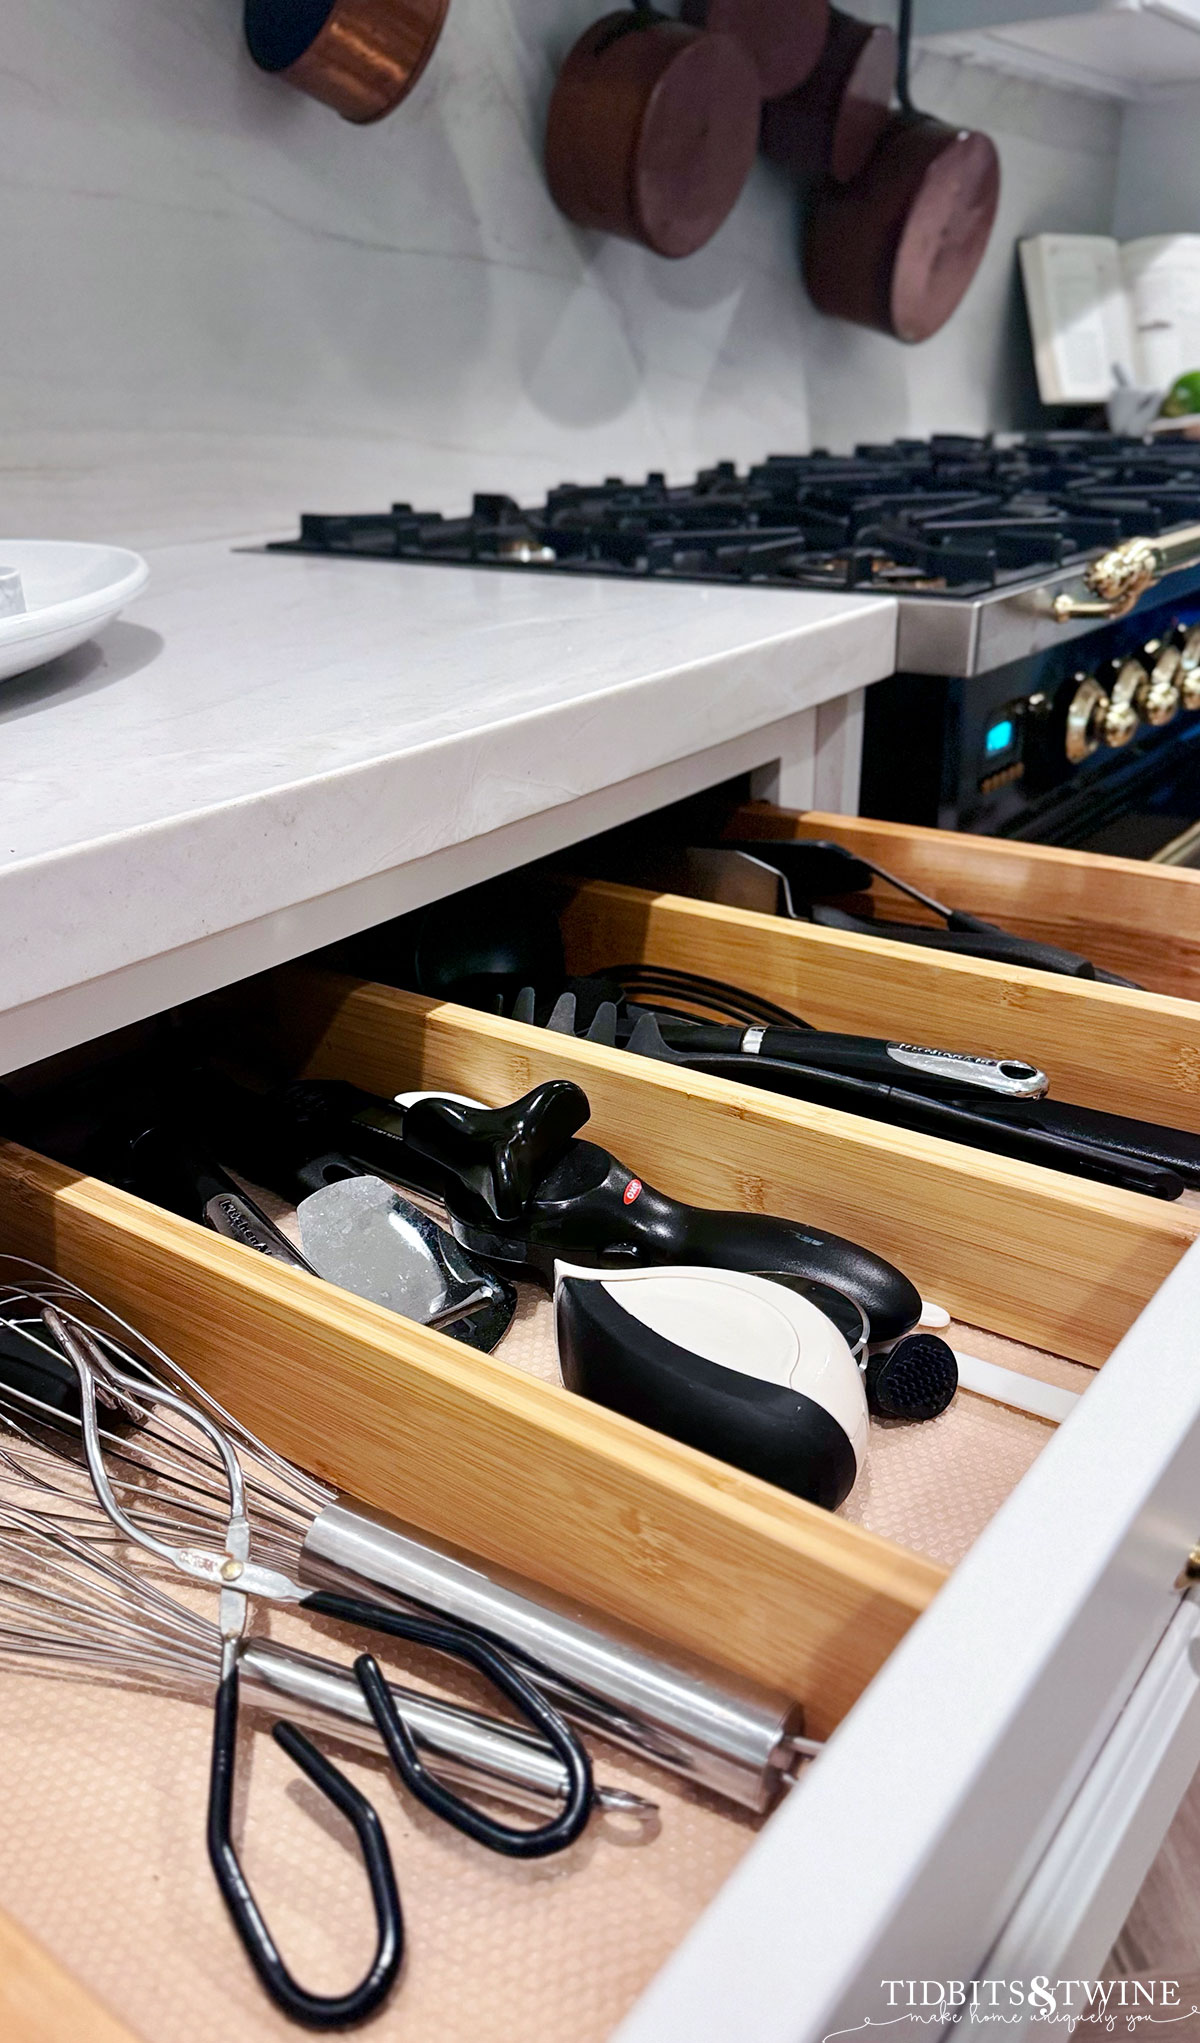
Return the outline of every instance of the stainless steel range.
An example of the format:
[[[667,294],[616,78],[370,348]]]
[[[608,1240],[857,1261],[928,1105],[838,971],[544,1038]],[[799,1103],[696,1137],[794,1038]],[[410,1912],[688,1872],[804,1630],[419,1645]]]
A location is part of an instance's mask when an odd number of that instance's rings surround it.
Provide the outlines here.
[[[488,568],[512,572],[714,582],[771,589],[837,589],[899,598],[897,675],[869,693],[862,804],[866,813],[1068,842],[1088,842],[1123,815],[1158,804],[1170,824],[1130,836],[1150,856],[1170,839],[1181,814],[1200,817],[1200,768],[1191,766],[1193,722],[1200,700],[1200,444],[1183,438],[1132,440],[1101,434],[1050,433],[979,440],[954,436],[857,448],[852,454],[773,455],[744,473],[725,461],[679,486],[654,473],[639,483],[562,484],[531,508],[503,495],[476,496],[471,513],[453,518],[400,503],[383,513],[304,516],[299,535],[272,550]]]

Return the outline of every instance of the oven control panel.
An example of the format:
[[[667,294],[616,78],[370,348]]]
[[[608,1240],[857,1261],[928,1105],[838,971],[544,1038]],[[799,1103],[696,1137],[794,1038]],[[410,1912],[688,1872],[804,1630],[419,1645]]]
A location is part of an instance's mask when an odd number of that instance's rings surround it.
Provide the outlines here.
[[[1200,604],[1149,607],[1080,639],[971,678],[943,680],[933,676],[900,673],[869,690],[861,802],[863,812],[889,819],[1066,843],[1075,841],[1076,822],[1157,805],[1200,811]]]
[[[1067,708],[1064,748],[1068,763],[1080,764],[1103,745],[1115,748],[1129,743],[1143,723],[1156,728],[1172,722],[1180,710],[1200,710],[1200,625],[1180,625],[1164,639],[1149,639],[1137,653],[1109,662],[1097,672],[1076,674]]]
[[[959,800],[968,794],[963,782],[970,778],[976,798],[994,797],[1007,788],[1020,789],[1020,799],[1035,798],[1071,779],[1075,770],[1102,753],[1116,753],[1200,709],[1200,622],[1168,618],[1150,635],[1117,645],[1104,633],[1107,656],[1082,666],[1077,657],[1055,671],[1047,662],[1035,663],[1032,674],[1022,673],[1023,690],[987,705],[981,718],[974,704],[963,702],[962,735],[972,739],[973,771],[963,748]],[[966,687],[987,693],[987,677]]]

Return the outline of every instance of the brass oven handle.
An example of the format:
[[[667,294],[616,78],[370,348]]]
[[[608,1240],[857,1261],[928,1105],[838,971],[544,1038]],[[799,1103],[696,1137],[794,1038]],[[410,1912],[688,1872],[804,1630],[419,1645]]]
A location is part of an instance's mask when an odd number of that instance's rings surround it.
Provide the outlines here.
[[[1099,557],[1088,568],[1083,577],[1092,599],[1077,598],[1065,592],[1053,599],[1052,612],[1059,623],[1081,618],[1120,618],[1132,610],[1143,593],[1165,574],[1200,564],[1200,524],[1185,527],[1161,539],[1132,537]]]

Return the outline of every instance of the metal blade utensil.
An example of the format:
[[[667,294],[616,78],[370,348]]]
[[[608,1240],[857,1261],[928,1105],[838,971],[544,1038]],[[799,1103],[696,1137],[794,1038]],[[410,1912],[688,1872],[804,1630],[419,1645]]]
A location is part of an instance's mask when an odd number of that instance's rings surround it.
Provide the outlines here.
[[[509,1325],[515,1308],[515,1292],[502,1280],[491,1276],[461,1250],[450,1234],[382,1179],[368,1174],[337,1179],[306,1196],[297,1207],[304,1258],[319,1276],[410,1319],[448,1333],[489,1352]]]
[[[261,1181],[297,1205],[303,1247],[297,1247],[258,1201],[266,1197],[256,1177],[234,1176],[207,1147],[205,1138],[191,1127],[163,1121],[141,1130],[127,1148],[134,1189],[258,1252],[310,1273],[487,1353],[496,1346],[510,1323],[517,1303],[513,1288],[478,1264],[435,1221],[377,1177],[365,1175],[353,1161],[332,1152],[314,1159],[301,1171],[284,1168],[285,1185],[265,1172]]]

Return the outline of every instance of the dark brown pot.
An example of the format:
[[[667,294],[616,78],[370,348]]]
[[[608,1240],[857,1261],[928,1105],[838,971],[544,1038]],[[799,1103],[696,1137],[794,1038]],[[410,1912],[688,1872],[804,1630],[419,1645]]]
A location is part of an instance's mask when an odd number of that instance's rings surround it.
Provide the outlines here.
[[[820,59],[826,40],[830,11],[829,0],[684,0],[679,12],[685,21],[717,33],[729,34],[742,43],[758,69],[762,99],[771,99],[790,92],[806,80]]]
[[[801,87],[769,102],[763,109],[762,145],[766,154],[799,176],[829,176],[839,183],[851,180],[863,168],[883,133],[896,77],[898,43],[890,27],[862,22],[835,9],[830,11],[828,38],[815,71]]]
[[[333,108],[347,120],[369,124],[391,112],[417,82],[440,36],[449,0],[245,0],[245,31],[250,53],[258,66]]]
[[[546,176],[555,202],[575,223],[635,240],[668,257],[686,257],[707,242],[730,213],[746,181],[757,150],[760,98],[757,71],[740,45],[730,37],[702,32],[684,23],[621,11],[598,20],[572,48],[557,79],[549,111],[545,155]]]
[[[826,184],[813,203],[807,235],[804,270],[811,298],[822,312],[888,333],[907,342],[923,341],[936,333],[958,307],[985,253],[998,205],[1000,179],[998,155],[990,138],[979,132],[953,129],[928,117],[892,113],[874,153],[856,179],[845,185]]]

